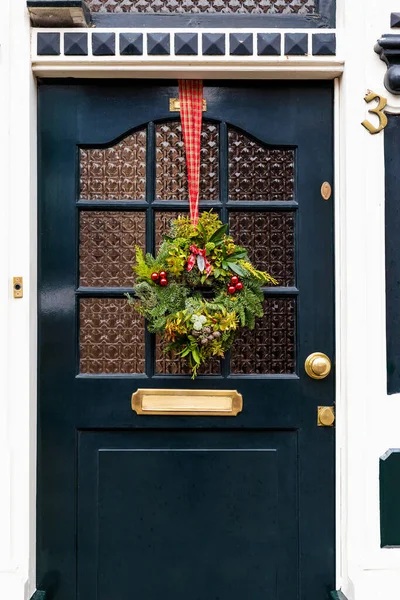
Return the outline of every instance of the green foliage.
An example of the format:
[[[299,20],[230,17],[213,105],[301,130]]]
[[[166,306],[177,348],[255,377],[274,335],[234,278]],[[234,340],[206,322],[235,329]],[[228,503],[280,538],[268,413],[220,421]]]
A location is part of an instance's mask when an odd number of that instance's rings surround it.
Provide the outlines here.
[[[173,221],[170,233],[166,235],[156,257],[143,253],[140,248],[136,247],[136,263],[133,268],[137,276],[134,298],[128,296],[128,300],[147,320],[149,332],[161,334],[167,344],[166,351],[171,350],[189,361],[194,377],[197,373],[199,366],[214,356],[222,357],[232,344],[238,327],[254,328],[256,318],[263,315],[263,286],[278,282],[267,273],[257,270],[250,262],[245,248],[236,245],[227,232],[228,226],[222,224],[215,212],[201,212],[197,227],[193,225],[188,217],[181,216]],[[233,274],[239,277],[243,287],[231,295],[226,289]],[[168,284],[164,288],[151,280],[152,273],[167,272]],[[200,252],[206,258],[208,269],[201,270],[202,259],[198,262]]]

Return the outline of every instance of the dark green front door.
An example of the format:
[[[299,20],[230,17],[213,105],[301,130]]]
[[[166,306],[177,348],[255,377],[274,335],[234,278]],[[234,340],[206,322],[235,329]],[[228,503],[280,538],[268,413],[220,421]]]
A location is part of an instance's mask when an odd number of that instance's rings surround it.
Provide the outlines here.
[[[247,246],[253,263],[278,278],[279,287],[265,289],[265,314],[254,331],[241,333],[225,361],[211,363],[193,383],[183,363],[164,355],[158,341],[145,331],[143,322],[127,305],[123,294],[133,286],[131,265],[135,243],[154,252],[172,217],[188,210],[184,152],[178,114],[169,112],[169,99],[177,96],[176,82],[92,82],[44,82],[39,89],[39,323],[38,496],[37,587],[56,600],[323,600],[335,583],[334,428],[317,426],[317,408],[334,404],[334,374],[319,382],[308,377],[303,367],[307,355],[319,350],[334,358],[333,200],[321,198],[321,183],[333,181],[332,86],[330,82],[207,83],[202,143],[200,207],[217,211],[239,244]],[[243,410],[237,417],[187,416],[141,416],[131,411],[131,395],[139,388],[237,390],[243,395]]]

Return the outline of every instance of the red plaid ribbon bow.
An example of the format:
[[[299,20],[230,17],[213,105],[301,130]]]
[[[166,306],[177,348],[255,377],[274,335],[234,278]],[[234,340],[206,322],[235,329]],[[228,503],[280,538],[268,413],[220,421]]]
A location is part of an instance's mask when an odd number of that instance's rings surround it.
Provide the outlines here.
[[[191,245],[190,248],[191,254],[188,259],[187,270],[189,273],[193,268],[195,263],[197,260],[197,266],[201,272],[205,271],[208,277],[212,271],[212,267],[206,257],[206,250],[197,248],[195,245]]]
[[[185,148],[188,178],[188,182],[190,213],[190,217],[194,226],[197,226],[199,211],[199,193],[201,130],[202,124],[203,92],[203,82],[200,80],[179,80],[179,89],[180,109],[183,137]]]

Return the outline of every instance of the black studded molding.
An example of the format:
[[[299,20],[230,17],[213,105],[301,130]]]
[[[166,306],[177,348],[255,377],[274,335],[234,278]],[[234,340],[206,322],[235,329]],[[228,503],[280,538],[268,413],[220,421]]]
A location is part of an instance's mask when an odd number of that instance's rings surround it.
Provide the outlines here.
[[[398,95],[400,94],[400,34],[386,34],[380,38],[375,46],[375,51],[380,57],[383,62],[385,62],[388,68],[384,78],[384,84],[387,90],[393,94]]]
[[[248,56],[253,54],[253,35],[250,33],[232,33],[229,35],[230,47],[230,55],[237,56]]]
[[[281,34],[273,33],[259,33],[257,36],[257,51],[258,55],[262,56],[266,56],[281,55]]]
[[[303,33],[286,33],[285,36],[285,46],[284,55],[306,55],[308,52],[308,35]]]
[[[85,33],[76,32],[78,33],[65,33],[64,38],[64,54],[68,56],[81,56],[88,55],[88,35]]]
[[[132,57],[136,56],[149,57],[157,56],[230,57],[240,57],[251,56],[255,59],[263,57],[292,56],[334,56],[336,52],[336,36],[335,32],[310,34],[302,32],[289,32],[284,34],[268,31],[248,32],[219,32],[214,30],[208,31],[148,31],[144,30],[124,31],[85,31],[45,32],[37,31],[37,56],[84,56],[91,55],[95,57],[116,56]],[[381,58],[389,64],[391,54],[398,43],[400,57],[400,35],[383,36],[383,45],[378,47]]]
[[[317,56],[321,56],[336,55],[336,38],[335,34],[316,34],[312,36],[312,54]]]
[[[139,33],[121,33],[119,37],[120,45],[120,54],[124,56],[137,56],[143,54],[143,34]]]
[[[147,33],[147,50],[149,55],[170,55],[170,33]]]
[[[216,56],[225,55],[225,34],[221,33],[203,33],[202,38],[202,49],[203,55],[210,56]]]
[[[37,54],[49,56],[60,55],[60,33],[38,33],[37,42]]]
[[[115,55],[115,33],[92,33],[92,51],[94,56],[110,56]]]
[[[175,45],[175,55],[181,56],[194,55],[198,55],[198,37],[197,33],[176,33],[174,37]]]

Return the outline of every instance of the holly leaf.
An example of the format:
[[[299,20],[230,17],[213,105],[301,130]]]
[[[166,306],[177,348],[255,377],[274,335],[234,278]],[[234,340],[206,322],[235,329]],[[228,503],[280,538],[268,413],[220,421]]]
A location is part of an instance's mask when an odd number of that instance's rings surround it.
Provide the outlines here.
[[[215,243],[221,240],[223,240],[222,239],[228,228],[228,224],[225,224],[223,225],[213,233],[209,241]]]
[[[247,275],[247,272],[239,265],[237,263],[231,262],[228,261],[227,263],[230,269],[238,275],[242,276],[243,277]]]

